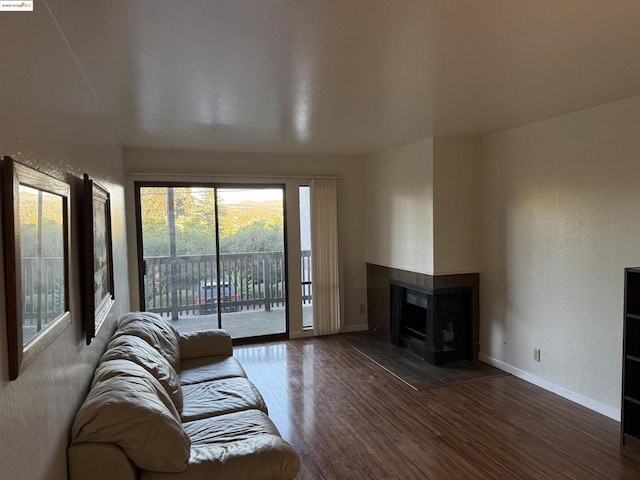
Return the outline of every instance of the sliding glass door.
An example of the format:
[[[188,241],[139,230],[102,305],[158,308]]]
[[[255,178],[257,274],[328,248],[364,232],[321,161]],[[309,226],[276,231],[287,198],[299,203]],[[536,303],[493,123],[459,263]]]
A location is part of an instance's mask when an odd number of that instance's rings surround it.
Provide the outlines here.
[[[287,332],[284,232],[284,191],[282,187],[226,187],[136,183],[136,189],[140,275],[140,300],[142,308],[171,319],[179,331],[192,331],[207,328],[226,328],[234,339],[282,334]]]
[[[284,231],[284,214],[283,189],[227,188],[219,188],[217,192],[219,220],[220,256],[220,271],[226,293],[222,298],[222,328],[232,331],[238,338],[287,332]]]

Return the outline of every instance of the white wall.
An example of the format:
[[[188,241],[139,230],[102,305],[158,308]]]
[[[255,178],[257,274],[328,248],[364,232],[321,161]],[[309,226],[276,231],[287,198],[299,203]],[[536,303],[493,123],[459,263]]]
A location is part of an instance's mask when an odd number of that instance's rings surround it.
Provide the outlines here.
[[[369,157],[366,164],[367,198],[367,261],[375,264],[429,274],[445,274],[477,272],[480,266],[480,137],[435,137]]]
[[[72,323],[15,381],[8,381],[4,278],[0,276],[0,477],[4,480],[45,479],[67,479],[66,452],[72,420],[87,391],[96,364],[112,331],[115,319],[128,308],[128,293],[124,209],[124,177],[120,148],[103,119],[103,114],[56,25],[43,4],[36,2],[34,12],[2,13],[0,17],[0,112],[0,153],[37,168],[71,184],[71,277],[70,292]],[[86,346],[81,314],[80,227],[81,177],[86,172],[111,192],[116,286],[116,301],[104,326],[90,346]],[[0,273],[5,267],[0,259]]]
[[[480,137],[434,137],[433,142],[433,225],[434,249],[434,274],[449,274],[478,272],[480,268],[480,141]]]
[[[618,415],[620,403],[622,340],[623,267],[640,265],[640,97],[513,129],[483,137],[483,185],[481,300],[481,351],[488,358],[501,362],[521,375],[613,417]],[[533,362],[533,347],[541,348],[541,363]]]
[[[286,184],[287,193],[286,198],[289,257],[289,286],[300,284],[300,268],[291,268],[296,260],[291,253],[299,250],[298,184],[308,184],[309,178],[325,176],[339,177],[341,181],[341,207],[343,278],[345,305],[343,331],[363,330],[367,328],[366,314],[360,313],[360,305],[366,305],[365,230],[364,195],[364,158],[355,156],[288,155],[136,148],[124,148],[125,167],[129,177],[127,194],[133,199],[133,180],[195,180],[217,182],[269,182]],[[139,303],[137,281],[135,231],[133,202],[128,202],[129,234],[131,299],[134,309]],[[289,288],[290,335],[294,337],[302,335],[301,300],[301,288]]]
[[[366,261],[370,263],[428,274],[434,274],[433,188],[433,139],[427,139],[403,147],[369,157],[366,163],[367,252]]]

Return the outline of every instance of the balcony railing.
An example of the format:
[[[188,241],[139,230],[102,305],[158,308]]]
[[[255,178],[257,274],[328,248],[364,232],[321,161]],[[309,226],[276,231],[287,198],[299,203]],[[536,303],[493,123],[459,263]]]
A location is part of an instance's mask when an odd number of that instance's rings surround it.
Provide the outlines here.
[[[145,306],[147,311],[155,312],[176,319],[183,315],[193,315],[217,313],[216,255],[189,255],[172,257],[146,257],[145,262],[146,274],[144,278]],[[256,252],[254,253],[224,254],[220,255],[220,292],[223,311],[241,311],[263,309],[268,311],[273,307],[284,306],[286,294],[284,252]],[[304,303],[312,303],[310,251],[303,251],[301,259]]]
[[[216,267],[215,255],[198,255],[171,257],[147,257],[144,284],[146,310],[177,318],[181,315],[196,315],[216,312],[216,294],[202,295],[202,289],[208,285],[214,288]],[[220,255],[222,305],[223,311],[242,311],[264,309],[268,311],[273,307],[284,306],[286,294],[284,252],[257,252],[249,253]],[[64,264],[62,258],[43,258],[41,266],[36,258],[22,258],[23,324],[40,328],[56,318],[64,309],[64,293],[60,289],[64,284]],[[301,251],[302,304],[312,304],[311,265],[311,251]],[[38,295],[38,288],[51,293]],[[232,288],[236,296],[227,295]]]

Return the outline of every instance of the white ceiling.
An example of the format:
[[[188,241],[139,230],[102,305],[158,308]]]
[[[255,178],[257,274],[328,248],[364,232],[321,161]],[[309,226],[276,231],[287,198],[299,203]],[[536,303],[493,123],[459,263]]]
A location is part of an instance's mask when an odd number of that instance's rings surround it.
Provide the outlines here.
[[[640,0],[143,0],[47,0],[47,5],[74,52],[104,110],[124,145],[249,151],[354,154],[380,152],[432,136],[474,134],[500,130],[634,96],[640,95]]]

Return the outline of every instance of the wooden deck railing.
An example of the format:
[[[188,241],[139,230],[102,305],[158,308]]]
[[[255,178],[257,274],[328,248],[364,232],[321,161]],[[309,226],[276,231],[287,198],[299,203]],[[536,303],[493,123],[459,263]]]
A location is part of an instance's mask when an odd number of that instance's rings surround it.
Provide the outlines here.
[[[146,274],[144,279],[145,297],[145,309],[177,319],[181,315],[194,315],[217,312],[216,261],[215,255],[190,255],[171,257],[149,257],[145,259]],[[253,253],[225,254],[220,255],[221,305],[224,311],[235,311],[264,309],[268,311],[273,307],[284,306],[286,294],[284,252],[255,252]],[[303,302],[311,303],[311,279],[310,252],[305,250],[302,254]]]
[[[202,293],[207,284],[215,289],[216,271],[215,255],[196,255],[171,257],[146,257],[146,274],[144,278],[145,310],[176,318],[180,315],[195,315],[215,312],[217,295]],[[273,307],[284,306],[286,294],[284,252],[256,252],[255,253],[225,254],[220,255],[220,274],[223,311],[238,311],[264,309],[268,311]],[[24,324],[38,326],[53,321],[64,309],[64,295],[38,295],[38,281],[45,292],[58,291],[52,286],[63,285],[64,266],[62,258],[43,258],[41,268],[35,258],[22,258],[22,281]],[[302,304],[312,304],[311,268],[311,251],[301,251]]]

